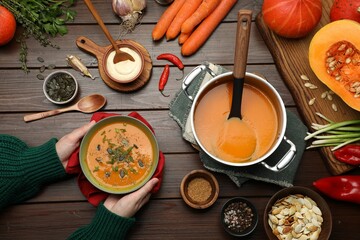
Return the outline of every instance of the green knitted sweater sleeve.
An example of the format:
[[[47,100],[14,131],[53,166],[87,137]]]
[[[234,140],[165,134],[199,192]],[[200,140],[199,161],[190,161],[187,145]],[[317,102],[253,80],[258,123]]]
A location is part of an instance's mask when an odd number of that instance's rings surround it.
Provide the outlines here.
[[[24,142],[13,136],[0,134],[0,193],[0,210],[8,205],[22,202],[34,196],[39,190],[42,185],[59,180],[67,176],[65,170],[60,161],[56,151],[55,145],[57,141],[56,139],[52,139],[40,146],[34,147],[28,147]]]
[[[134,218],[125,218],[117,215],[108,210],[102,203],[98,207],[95,216],[90,224],[86,226],[80,228],[71,235],[67,240],[120,240],[125,239],[127,233],[131,226],[134,224],[135,220]]]

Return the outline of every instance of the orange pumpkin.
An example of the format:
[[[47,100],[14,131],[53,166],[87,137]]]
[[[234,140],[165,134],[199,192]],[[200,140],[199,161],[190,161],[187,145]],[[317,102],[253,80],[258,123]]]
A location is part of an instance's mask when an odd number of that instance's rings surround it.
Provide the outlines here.
[[[360,24],[352,20],[339,20],[327,24],[316,33],[311,41],[309,49],[309,59],[310,65],[317,77],[335,93],[342,98],[345,103],[356,110],[360,111],[360,28]]]
[[[331,8],[330,15],[330,20],[333,21],[344,19],[347,19],[354,20],[360,23],[360,1],[358,0],[335,0]]]
[[[321,18],[322,14],[322,5],[321,0],[264,0],[262,8],[263,19],[266,25],[273,31],[279,35],[284,37],[291,38],[297,38],[304,37],[314,29],[319,22]]]
[[[14,36],[16,29],[16,21],[14,16],[9,10],[2,6],[0,6],[0,46],[2,46],[6,44],[11,41]]]

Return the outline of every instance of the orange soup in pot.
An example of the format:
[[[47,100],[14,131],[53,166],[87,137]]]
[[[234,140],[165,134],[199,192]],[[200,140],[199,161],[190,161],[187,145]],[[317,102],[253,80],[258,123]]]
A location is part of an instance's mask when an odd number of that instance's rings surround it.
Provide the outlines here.
[[[244,86],[241,110],[242,120],[254,131],[256,140],[255,150],[251,150],[252,154],[250,158],[244,159],[241,153],[242,150],[231,144],[226,148],[219,146],[218,136],[221,136],[225,124],[228,119],[231,106],[232,92],[232,82],[228,82],[217,85],[208,91],[198,101],[195,109],[193,118],[196,135],[203,146],[209,153],[216,157],[228,162],[237,163],[252,161],[257,159],[264,155],[273,145],[278,133],[278,119],[275,108],[267,96],[255,87],[245,83]],[[242,135],[245,142],[240,146],[246,147],[248,142],[248,148],[254,148],[253,141],[246,138],[245,135]],[[236,137],[235,134],[231,134],[231,137]],[[231,139],[227,142],[231,142]]]
[[[91,173],[102,185],[112,187],[129,187],[143,180],[151,170],[151,166],[153,163],[153,151],[151,143],[148,137],[138,128],[132,124],[119,122],[107,125],[97,131],[93,136],[89,143],[86,161],[89,167]]]

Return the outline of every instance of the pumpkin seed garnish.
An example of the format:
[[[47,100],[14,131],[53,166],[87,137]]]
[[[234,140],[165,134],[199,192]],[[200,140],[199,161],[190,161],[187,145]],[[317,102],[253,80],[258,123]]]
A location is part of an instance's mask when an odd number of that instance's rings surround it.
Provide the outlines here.
[[[38,57],[37,60],[42,63],[44,62],[44,59],[42,57]]]
[[[42,73],[44,72],[46,68],[45,65],[43,65],[41,66],[39,71]]]

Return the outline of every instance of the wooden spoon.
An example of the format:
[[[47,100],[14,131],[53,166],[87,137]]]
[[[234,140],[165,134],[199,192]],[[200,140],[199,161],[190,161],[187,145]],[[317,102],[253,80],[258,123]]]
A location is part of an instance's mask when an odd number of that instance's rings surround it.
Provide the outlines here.
[[[24,121],[27,122],[36,120],[59,114],[64,112],[71,111],[79,111],[85,113],[91,113],[96,111],[100,109],[104,106],[106,102],[106,98],[103,96],[98,94],[94,94],[82,98],[75,104],[71,106],[65,108],[47,111],[34,114],[32,114],[24,116]]]
[[[118,63],[119,62],[128,60],[133,61],[135,61],[133,57],[129,54],[120,50],[112,37],[110,33],[106,27],[97,11],[91,1],[92,0],[84,0],[88,8],[101,28],[104,33],[112,45],[116,52],[113,60],[114,64]]]
[[[217,140],[217,145],[221,151],[219,151],[219,157],[234,157],[239,161],[245,161],[251,158],[257,147],[257,140],[254,130],[246,121],[242,120],[241,109],[242,96],[246,69],[250,31],[252,16],[252,10],[240,10],[238,13],[238,18],[236,38],[233,77],[233,91],[231,109],[228,118],[225,122]]]

